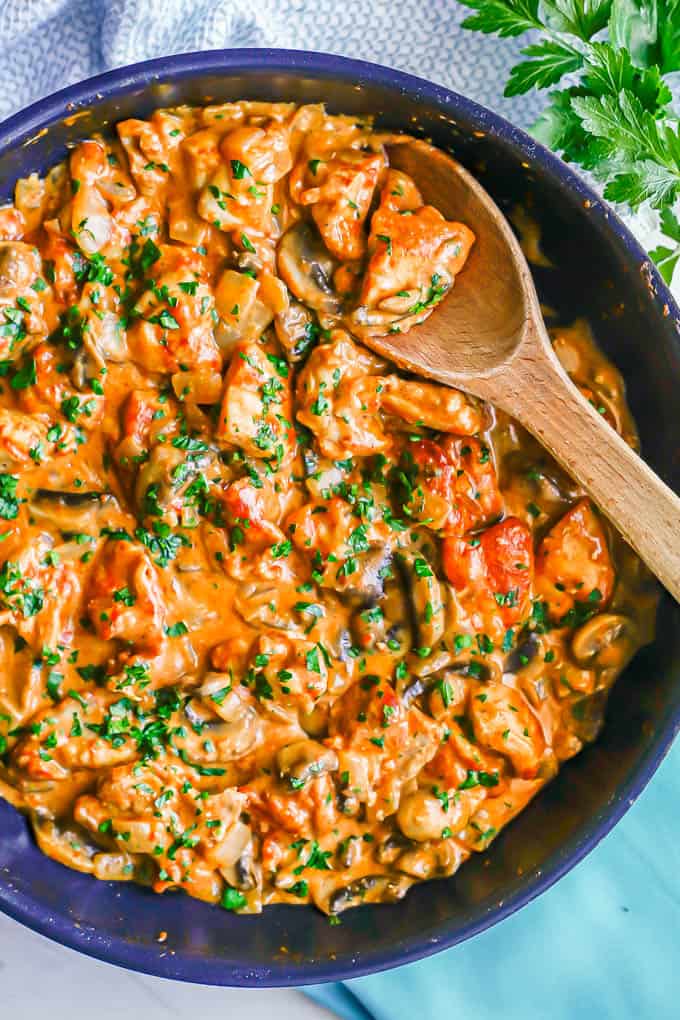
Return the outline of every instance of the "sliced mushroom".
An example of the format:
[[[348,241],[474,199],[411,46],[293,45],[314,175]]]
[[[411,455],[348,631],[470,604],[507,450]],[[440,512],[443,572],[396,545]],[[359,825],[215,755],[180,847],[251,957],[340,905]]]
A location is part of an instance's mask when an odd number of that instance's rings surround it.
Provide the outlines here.
[[[99,532],[99,525],[105,522],[99,518],[109,518],[120,511],[118,500],[110,493],[82,490],[69,491],[37,488],[30,498],[29,503],[32,518],[36,520],[48,521],[50,525],[64,532]]]
[[[155,870],[148,856],[126,852],[116,853],[98,853],[94,858],[94,876],[98,879],[106,881],[132,881],[144,885],[151,885],[155,877]]]
[[[216,713],[217,705],[208,705],[197,697],[189,698],[184,707],[184,714],[196,733],[200,735],[208,735],[215,748],[215,760],[224,761],[235,760],[250,752],[258,743],[261,733],[261,725],[256,709],[250,704],[242,700],[235,692],[230,691],[219,706],[221,714]],[[191,748],[191,757],[202,758],[201,747]]]
[[[339,843],[337,850],[338,860],[343,868],[348,869],[356,866],[360,862],[364,846],[365,845],[358,835],[351,835]]]
[[[368,902],[396,902],[402,898],[408,890],[409,884],[405,877],[378,875],[366,875],[331,893],[328,899],[327,910],[332,915]]]
[[[462,670],[453,668],[440,672],[429,679],[433,681],[428,701],[430,713],[436,719],[442,718],[448,714],[453,715],[461,714],[464,708],[467,697],[468,687],[468,681]]]
[[[457,832],[461,827],[461,813],[453,797],[448,797],[445,793],[440,797],[424,789],[418,789],[412,793],[402,797],[397,814],[397,823],[404,836],[418,843],[441,839],[443,831],[450,829]]]
[[[66,866],[82,872],[90,873],[94,872],[94,857],[101,851],[101,847],[97,846],[83,827],[74,822],[62,825],[54,820],[33,815],[32,821],[37,843],[44,854]]]
[[[519,646],[509,653],[505,662],[505,672],[516,674],[527,666],[535,657],[540,649],[540,642],[538,636],[531,632],[526,640]]]
[[[238,859],[232,869],[227,869],[227,874],[231,876],[230,884],[240,889],[249,891],[258,888],[262,885],[262,871],[260,863],[256,860],[252,841],[244,852]]]
[[[378,646],[382,652],[400,659],[412,645],[413,631],[411,624],[412,616],[407,596],[400,582],[393,579],[393,569],[390,550],[386,550],[380,554],[370,555],[363,570],[360,560],[356,562],[357,570],[344,579],[347,583],[347,596],[341,595],[357,608],[351,620],[353,638],[358,647],[365,648]]]
[[[503,673],[499,663],[490,657],[483,660],[476,658],[464,661],[451,661],[447,671],[459,674],[463,677],[476,679],[484,683],[495,682],[501,682]],[[417,669],[417,663],[413,662],[413,657],[409,657],[409,668],[415,673]],[[431,658],[436,659],[436,655]]]
[[[76,354],[70,376],[79,390],[91,389],[91,380],[100,376],[107,362],[121,363],[127,360],[129,356],[125,334],[121,327],[121,321],[117,315],[109,311],[103,311],[91,306],[85,313],[83,332],[83,344]]]
[[[233,677],[228,673],[209,672],[205,676],[198,693],[201,699],[207,703],[212,711],[224,720],[228,722],[232,721],[235,707],[233,699],[237,696],[232,695]]]
[[[402,581],[412,607],[413,621],[419,648],[433,648],[443,636],[445,623],[443,607],[443,594],[442,587],[431,566],[423,554],[419,551],[400,549],[395,558],[402,577]]]
[[[604,723],[606,706],[608,695],[608,690],[598,690],[592,694],[574,701],[571,705],[571,729],[579,739],[585,743],[589,743],[595,740],[599,734]]]
[[[375,856],[379,863],[384,864],[393,864],[401,855],[405,851],[413,846],[412,842],[400,833],[395,831],[389,835],[376,847]]]
[[[462,856],[462,849],[451,841],[445,841],[435,846],[421,847],[415,847],[401,855],[396,865],[397,870],[419,880],[426,880],[437,876],[441,877],[452,875],[460,865]]]
[[[350,651],[353,647],[352,636],[349,630],[343,627],[338,632],[333,651],[334,657],[346,664],[354,661]]]
[[[284,746],[278,750],[276,758],[278,771],[282,779],[287,780],[293,790],[300,789],[309,781],[326,772],[336,771],[338,767],[338,757],[335,751],[312,740],[300,740]]]
[[[197,521],[194,507],[185,505],[183,498],[187,490],[203,471],[207,470],[214,460],[210,452],[186,455],[185,451],[169,445],[159,444],[152,449],[148,460],[140,467],[135,486],[135,499],[142,516],[172,513],[174,524],[178,519],[186,526],[194,525]]]
[[[306,733],[311,737],[316,738],[326,736],[328,729],[329,707],[328,702],[322,702],[315,705],[312,711],[301,716],[300,720],[300,724]]]
[[[297,362],[303,359],[309,351],[319,330],[315,330],[313,316],[307,308],[297,301],[290,301],[288,308],[274,318],[274,325],[277,337],[291,362]]]
[[[76,491],[54,490],[42,488],[37,488],[33,496],[31,503],[49,503],[53,507],[57,504],[70,508],[81,508],[113,498],[107,493],[95,491],[75,490]]]
[[[601,613],[589,620],[576,630],[572,637],[571,650],[576,662],[581,666],[591,668],[616,666],[619,670],[627,662],[635,646],[636,632],[635,624],[630,618],[623,615],[610,613]]]
[[[251,890],[260,886],[262,877],[261,869],[256,860],[255,847],[250,827],[241,821],[237,821],[231,827],[220,849],[220,871],[229,885],[241,890]]]
[[[286,232],[281,240],[278,250],[278,267],[280,275],[295,297],[309,307],[326,315],[338,315],[341,310],[341,298],[333,289],[331,283],[337,264],[325,247],[317,231],[308,222],[300,221]]]
[[[407,673],[405,677],[397,681],[396,689],[405,705],[409,706],[431,688],[433,681],[432,677],[414,677]]]
[[[389,546],[385,545],[371,548],[367,553],[353,558],[357,568],[350,574],[345,573],[334,586],[343,599],[353,605],[360,606],[364,608],[375,604],[385,593],[385,583],[392,575],[392,551]]]
[[[438,648],[430,655],[424,658],[420,656],[410,656],[408,663],[409,673],[422,678],[429,677],[445,668],[451,664],[453,659],[453,654],[446,649]]]

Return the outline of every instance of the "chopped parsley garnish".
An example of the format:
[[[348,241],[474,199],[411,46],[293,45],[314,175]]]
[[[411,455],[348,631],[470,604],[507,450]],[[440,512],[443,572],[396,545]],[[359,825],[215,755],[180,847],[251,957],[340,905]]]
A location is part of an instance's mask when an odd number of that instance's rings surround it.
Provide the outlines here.
[[[17,517],[19,509],[19,501],[16,496],[16,492],[18,481],[18,476],[2,473],[0,473],[0,517],[6,520],[12,520]]]

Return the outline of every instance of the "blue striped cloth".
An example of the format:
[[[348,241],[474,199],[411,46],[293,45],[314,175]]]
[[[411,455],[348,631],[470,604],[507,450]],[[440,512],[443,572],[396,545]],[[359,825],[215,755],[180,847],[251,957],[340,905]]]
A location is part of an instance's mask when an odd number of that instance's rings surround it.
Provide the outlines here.
[[[595,852],[552,890],[503,924],[467,943],[418,964],[344,984],[310,989],[308,993],[348,1020],[432,1020],[451,1017],[476,1020],[667,1020],[680,1017],[680,988],[675,955],[680,947],[680,747],[676,747],[639,803]],[[215,48],[266,46],[322,50],[395,66],[451,87],[502,113],[527,128],[543,105],[539,95],[503,101],[502,88],[523,41],[494,39],[460,31],[466,11],[453,0],[207,0],[0,0],[0,119],[56,89],[106,69],[165,54]],[[644,244],[658,243],[653,218],[641,216],[631,224]]]

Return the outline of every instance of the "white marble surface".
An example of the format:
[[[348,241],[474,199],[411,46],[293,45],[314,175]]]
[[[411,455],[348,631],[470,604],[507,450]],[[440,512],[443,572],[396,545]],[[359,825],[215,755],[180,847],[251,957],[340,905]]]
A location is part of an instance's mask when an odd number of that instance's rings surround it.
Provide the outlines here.
[[[234,1016],[248,1020],[332,1020],[332,1014],[312,1002],[299,992],[291,990],[222,989],[181,983],[137,974],[88,958],[39,936],[0,913],[0,1016],[17,1020],[35,1020],[39,1017],[47,1017],[51,1020],[120,1020],[123,1016],[135,1020],[226,1020]]]

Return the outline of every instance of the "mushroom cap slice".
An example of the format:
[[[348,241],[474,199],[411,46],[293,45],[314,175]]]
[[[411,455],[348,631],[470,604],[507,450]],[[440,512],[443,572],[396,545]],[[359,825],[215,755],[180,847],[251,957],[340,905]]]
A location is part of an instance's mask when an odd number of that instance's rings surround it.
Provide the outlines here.
[[[304,304],[326,315],[340,315],[342,301],[340,296],[334,291],[331,282],[337,264],[325,247],[318,234],[310,224],[300,221],[288,230],[281,240],[278,250],[278,269],[282,278],[295,297]]]
[[[592,668],[615,665],[619,669],[627,662],[635,643],[637,629],[635,623],[627,616],[611,613],[602,613],[594,616],[575,631],[571,643],[571,650],[575,659],[580,666]]]

